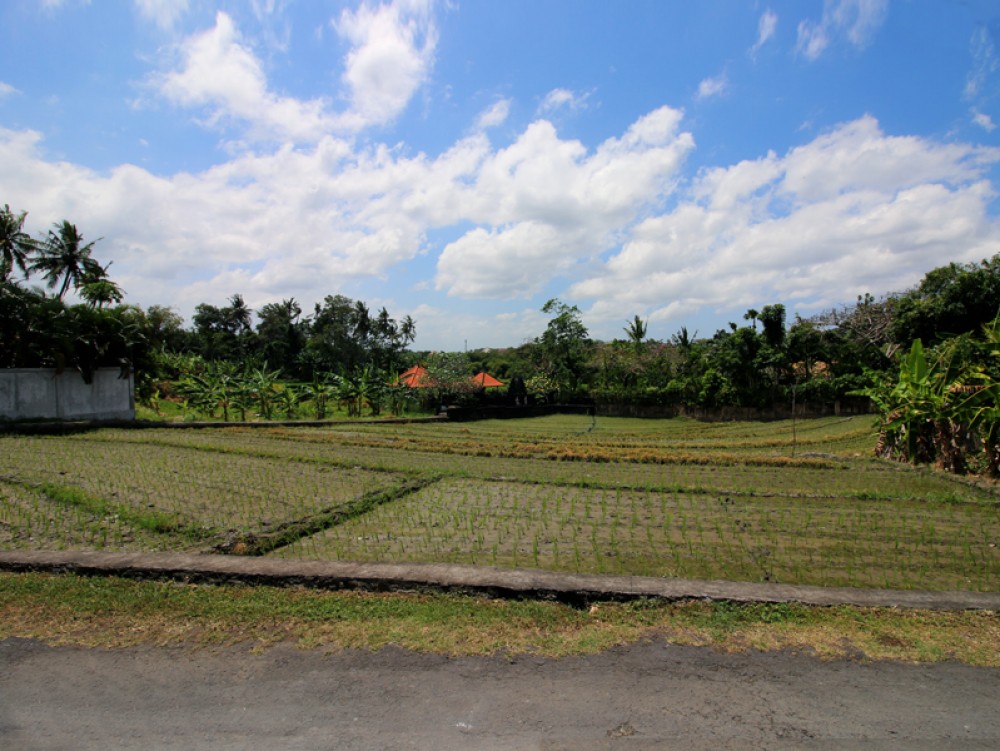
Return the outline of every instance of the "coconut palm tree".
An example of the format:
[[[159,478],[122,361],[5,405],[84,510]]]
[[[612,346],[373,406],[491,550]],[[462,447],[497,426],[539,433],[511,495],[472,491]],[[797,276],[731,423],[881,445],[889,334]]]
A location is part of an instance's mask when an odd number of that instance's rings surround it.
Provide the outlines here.
[[[250,331],[252,320],[252,311],[246,304],[242,296],[237,293],[230,298],[230,305],[225,310],[227,320],[230,330],[237,334],[241,334]]]
[[[647,333],[647,325],[639,315],[635,315],[633,320],[624,330],[637,352],[640,350]]]
[[[28,262],[29,257],[37,250],[37,242],[22,230],[27,213],[14,214],[6,203],[0,211],[0,281],[6,281],[17,267],[27,276],[29,267]]]
[[[113,303],[121,303],[124,298],[124,292],[119,285],[108,277],[107,271],[111,264],[103,267],[95,262],[86,269],[79,279],[78,286],[81,297],[92,307],[102,309],[106,305]]]
[[[31,265],[29,270],[41,272],[50,289],[60,284],[57,299],[62,299],[72,286],[79,287],[85,275],[98,273],[104,269],[90,256],[96,241],[85,244],[82,236],[74,224],[65,221],[55,224]]]

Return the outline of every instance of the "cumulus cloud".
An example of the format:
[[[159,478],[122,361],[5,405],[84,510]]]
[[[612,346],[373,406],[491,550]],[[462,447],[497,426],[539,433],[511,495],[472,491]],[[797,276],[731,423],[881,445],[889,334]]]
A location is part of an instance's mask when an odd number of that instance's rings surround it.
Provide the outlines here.
[[[589,247],[590,253],[596,250],[583,232],[564,232],[552,225],[536,221],[525,221],[503,229],[475,228],[445,247],[440,257],[437,287],[458,296],[482,298],[529,298],[539,292],[549,280],[563,272],[574,263],[577,254]]]
[[[400,113],[429,74],[437,41],[437,31],[430,12],[432,4],[429,0],[398,0],[393,3],[372,6],[364,3],[356,12],[346,8],[334,25],[338,33],[353,45],[345,60],[345,70],[342,79],[348,90],[350,110],[346,117],[356,128],[389,122]]]
[[[330,134],[352,133],[370,126],[388,123],[400,113],[429,74],[437,35],[429,11],[430,3],[417,0],[401,0],[372,8],[366,4],[354,11],[344,10],[333,26],[351,46],[345,57],[342,78],[348,107],[337,112],[328,97],[301,100],[270,90],[266,73],[251,44],[242,36],[231,16],[221,11],[217,13],[214,26],[187,37],[175,50],[176,64],[149,79],[154,89],[171,104],[200,110],[205,125],[222,129],[238,128],[246,131],[240,136],[251,141],[313,143]],[[140,0],[139,9],[161,23],[173,22],[183,3],[172,4],[167,0]],[[274,7],[254,5],[257,15],[271,17]],[[279,49],[283,44],[271,41]]]
[[[101,236],[100,258],[115,261],[116,276],[134,301],[147,304],[163,300],[165,289],[180,308],[188,311],[200,300],[222,298],[239,288],[253,305],[262,299],[301,292],[304,297],[317,299],[348,279],[377,275],[419,252],[423,225],[395,209],[399,207],[388,199],[380,204],[374,193],[409,169],[416,180],[427,171],[426,165],[400,163],[388,166],[379,151],[355,153],[343,142],[328,137],[307,152],[286,148],[269,155],[246,155],[199,173],[159,177],[133,165],[123,165],[105,174],[45,158],[39,133],[0,130],[0,159],[5,165],[0,188],[29,210],[36,231],[65,216],[72,216],[89,238]]]
[[[756,41],[749,51],[750,56],[754,59],[760,50],[768,41],[772,39],[776,31],[778,19],[777,14],[768,9],[761,16],[758,23],[758,36]]]
[[[0,99],[12,95],[16,93],[20,93],[16,88],[6,82],[0,81]]]
[[[679,129],[682,113],[665,106],[638,119],[623,133],[588,151],[580,142],[560,138],[552,124],[543,120],[531,124],[509,145],[496,149],[482,132],[467,137],[436,157],[410,155],[382,145],[363,148],[327,135],[310,148],[283,147],[270,154],[244,154],[202,172],[157,176],[130,164],[102,173],[45,158],[43,138],[34,131],[0,131],[0,192],[30,210],[38,230],[63,217],[72,216],[88,236],[103,236],[101,259],[114,260],[117,276],[133,300],[146,305],[168,297],[184,311],[207,299],[221,299],[238,289],[252,305],[283,295],[315,300],[349,280],[380,276],[426,252],[426,233],[433,229],[467,227],[439,253],[434,286],[456,296],[514,299],[531,294],[552,279],[614,247],[623,232],[672,192],[684,157],[693,147],[693,138]]]
[[[821,309],[868,291],[882,292],[907,286],[943,260],[974,260],[992,255],[1000,240],[1000,228],[986,207],[996,198],[987,174],[1000,160],[1000,150],[884,133],[872,116],[847,122],[791,150],[700,171],[691,181],[682,178],[684,161],[696,146],[679,110],[664,106],[638,118],[623,132],[592,148],[560,136],[553,123],[540,118],[506,143],[495,146],[483,130],[475,130],[438,155],[415,154],[380,144],[361,147],[351,139],[325,135],[307,146],[285,146],[265,154],[244,153],[201,172],[158,176],[131,164],[100,172],[48,157],[39,132],[0,129],[0,191],[16,209],[27,209],[33,234],[68,216],[74,219],[88,238],[102,237],[98,257],[110,261],[131,302],[146,305],[168,301],[187,316],[198,302],[222,301],[238,290],[253,307],[292,295],[307,305],[355,280],[384,277],[403,264],[427,255],[434,279],[413,279],[457,298],[523,300],[562,284],[560,297],[580,303],[594,335],[616,337],[629,314],[685,326],[696,313],[784,302],[793,310]],[[501,344],[516,344],[521,330],[536,334],[543,326],[524,309],[505,320],[482,318]],[[443,308],[432,306],[422,335],[449,330]],[[448,233],[443,249],[429,244],[429,233]]]
[[[178,106],[202,108],[206,113],[205,123],[211,126],[228,126],[235,123],[248,125],[251,137],[284,141],[314,141],[337,128],[338,120],[327,113],[327,103],[319,99],[304,101],[278,95],[268,89],[265,73],[250,47],[243,41],[230,16],[219,11],[214,27],[187,38],[179,47],[180,64],[177,69],[154,77],[153,82],[162,96]]]
[[[884,22],[888,12],[888,0],[825,0],[821,21],[804,20],[798,25],[796,51],[810,60],[816,60],[834,40],[843,37],[854,47],[860,49],[867,46],[874,35]]]
[[[620,315],[622,309],[644,311],[655,320],[676,320],[699,309],[719,311],[777,301],[813,311],[868,291],[890,291],[912,283],[943,259],[970,260],[991,256],[1000,237],[1000,228],[986,210],[995,195],[984,173],[1000,159],[1000,150],[941,143],[913,137],[886,136],[872,117],[845,124],[781,157],[771,153],[762,158],[702,172],[673,210],[646,218],[597,272],[570,288],[569,297],[596,301],[589,313],[593,320]]]
[[[464,219],[478,225],[444,248],[438,262],[436,287],[453,295],[472,297],[513,298],[529,296],[539,291],[546,282],[615,245],[617,234],[671,192],[686,154],[694,147],[691,135],[679,131],[681,112],[665,106],[635,121],[621,138],[609,138],[590,154],[580,142],[561,140],[552,124],[541,119],[530,125],[512,145],[485,156],[462,202]]]

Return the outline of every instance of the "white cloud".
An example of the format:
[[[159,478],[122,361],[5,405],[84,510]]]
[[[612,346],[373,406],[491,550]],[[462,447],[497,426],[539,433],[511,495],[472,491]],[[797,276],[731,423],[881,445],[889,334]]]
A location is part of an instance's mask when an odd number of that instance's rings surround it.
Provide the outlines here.
[[[335,112],[328,97],[300,100],[270,90],[265,71],[250,42],[243,37],[230,15],[218,11],[214,27],[191,35],[176,48],[176,65],[149,80],[156,91],[174,105],[202,110],[204,125],[225,130],[236,128],[241,132],[238,141],[260,141],[314,143],[330,133],[352,133],[369,126],[388,123],[402,111],[429,73],[437,36],[430,14],[430,3],[417,0],[401,0],[373,8],[365,3],[356,11],[344,10],[333,26],[351,46],[344,60],[342,79],[346,89],[347,109]],[[279,5],[255,3],[254,12],[265,25],[265,35],[271,47],[281,50],[286,45],[269,26],[271,17],[279,14]],[[165,0],[143,0],[142,10],[166,24],[170,12],[177,13],[178,6],[168,5]]]
[[[728,87],[727,74],[723,73],[718,76],[704,79],[700,82],[697,93],[696,98],[700,100],[719,96],[725,93]]]
[[[480,114],[476,123],[476,129],[482,130],[495,127],[505,122],[509,114],[511,103],[509,99],[500,99]]]
[[[244,43],[231,18],[223,12],[218,12],[215,27],[187,38],[179,48],[181,63],[178,69],[155,77],[153,83],[167,100],[179,106],[204,108],[207,112],[206,124],[221,127],[236,123],[247,124],[252,138],[300,141],[314,141],[336,129],[338,123],[326,110],[326,102],[318,99],[303,101],[278,95],[268,90],[265,74],[251,49]]]
[[[534,221],[525,221],[503,229],[475,228],[445,247],[440,256],[437,287],[457,296],[481,298],[529,298],[539,292],[549,280],[567,270],[575,262],[577,253],[597,250],[583,232],[567,232],[550,224]]]
[[[768,8],[761,16],[758,23],[758,36],[754,45],[750,48],[749,53],[752,58],[755,58],[760,49],[770,40],[772,39],[776,31],[778,19],[777,15]]]
[[[0,130],[0,192],[17,205],[27,207],[41,226],[72,215],[88,237],[103,236],[101,260],[114,260],[117,274],[132,300],[145,305],[168,299],[188,314],[196,303],[241,291],[251,306],[284,295],[313,301],[351,280],[379,276],[425,252],[428,230],[470,225],[439,254],[434,285],[456,296],[511,298],[523,297],[616,245],[620,234],[672,192],[684,156],[694,147],[691,135],[679,131],[681,112],[663,107],[637,119],[620,137],[610,138],[591,151],[576,141],[560,139],[551,123],[537,120],[507,147],[494,148],[483,133],[472,134],[435,158],[404,155],[383,145],[362,149],[327,135],[309,148],[283,147],[270,154],[247,153],[199,173],[157,176],[128,164],[104,174],[44,157],[42,137],[35,132]]]
[[[665,106],[637,120],[620,139],[607,139],[590,155],[580,142],[560,140],[552,124],[544,120],[536,121],[511,145],[485,157],[478,169],[476,179],[462,198],[463,218],[478,225],[445,248],[439,259],[436,287],[453,295],[473,297],[514,298],[533,295],[554,276],[561,275],[615,245],[618,233],[672,192],[678,170],[694,143],[690,134],[677,132],[682,113]]]
[[[861,49],[869,45],[872,38],[884,22],[888,12],[888,0],[825,0],[820,22],[805,20],[799,23],[796,50],[810,60],[816,60],[836,38],[844,37],[853,47]]]
[[[984,173],[1000,159],[1000,150],[885,135],[871,117],[844,125],[780,157],[775,155],[703,172],[674,209],[641,221],[621,248],[600,268],[568,291],[571,299],[597,301],[587,315],[594,321],[621,316],[621,310],[641,311],[662,319],[686,317],[696,310],[726,310],[778,301],[816,310],[868,291],[884,292],[906,287],[943,260],[974,260],[992,255],[1000,238],[1000,226],[986,211],[995,194]]]
[[[393,3],[381,4],[374,8],[366,3],[355,12],[345,9],[333,26],[340,35],[351,42],[352,48],[345,58],[345,70],[342,79],[349,91],[350,110],[346,118],[357,128],[391,121],[402,111],[418,88],[426,80],[433,62],[438,33],[431,14],[432,3],[428,0],[398,0]]]
[[[187,11],[189,7],[189,0],[133,0],[136,9],[143,18],[153,23],[162,29],[169,30],[173,28],[176,23]]]
[[[963,94],[966,99],[972,100],[978,97],[994,73],[1000,68],[1000,64],[989,28],[984,26],[976,29],[970,41],[970,53],[973,61],[972,68],[967,76]]]
[[[859,293],[902,289],[945,260],[975,260],[992,255],[1000,242],[1000,227],[986,207],[996,198],[987,172],[1000,161],[1000,150],[884,133],[871,116],[846,123],[791,150],[702,171],[691,182],[681,182],[681,168],[695,141],[681,129],[683,113],[665,106],[639,118],[622,134],[591,148],[562,137],[546,119],[533,122],[510,143],[495,147],[483,131],[474,131],[436,157],[326,136],[307,146],[285,146],[267,154],[245,153],[202,172],[159,176],[128,164],[103,173],[47,157],[40,133],[0,129],[0,192],[15,209],[29,211],[29,230],[34,233],[70,216],[88,239],[102,237],[97,257],[110,262],[132,303],[170,303],[187,317],[198,302],[221,301],[240,291],[251,307],[294,295],[306,307],[358,280],[382,278],[426,255],[433,288],[459,298],[523,299],[550,289],[585,308],[585,319],[595,336],[619,337],[623,321],[633,314],[688,326],[697,313],[783,302],[793,310],[817,309],[852,299]],[[473,346],[513,344],[545,327],[524,310],[507,319],[466,318],[496,339]],[[443,302],[427,309],[427,328],[416,314],[422,343],[434,332],[457,348]],[[452,231],[442,250],[428,244],[429,234]]]
[[[972,122],[979,127],[988,132],[995,130],[997,126],[988,114],[972,110]]]
[[[395,179],[380,153],[353,153],[345,143],[326,137],[309,152],[286,148],[267,156],[247,155],[200,173],[157,177],[135,166],[123,165],[104,175],[69,163],[47,161],[42,153],[39,133],[0,130],[0,159],[5,165],[0,188],[17,206],[26,206],[38,230],[61,218],[71,215],[88,237],[105,237],[99,248],[102,261],[114,259],[117,276],[133,301],[144,303],[162,302],[166,293],[178,307],[189,312],[198,301],[224,298],[238,288],[253,306],[266,297],[301,293],[305,299],[318,299],[332,287],[352,278],[377,276],[419,251],[423,226],[397,210],[391,201],[380,205],[371,191]],[[416,180],[421,171],[401,162],[398,173],[411,169]]]
[[[829,39],[823,25],[804,20],[799,23],[797,30],[797,40],[796,51],[810,60],[814,60],[819,57],[829,44]]]
[[[829,8],[836,27],[845,31],[850,42],[855,46],[860,48],[867,46],[877,30],[883,24],[888,13],[889,0],[828,0],[824,12]]]
[[[20,93],[18,89],[7,83],[0,80],[0,99],[18,93]]]
[[[435,350],[458,351],[465,349],[496,348],[516,346],[537,336],[546,326],[548,319],[537,307],[528,307],[509,313],[503,313],[493,316],[467,310],[458,315],[452,309],[425,304],[421,304],[408,313],[416,321],[420,340],[438,343],[434,345]]]
[[[568,109],[574,111],[584,109],[590,96],[590,92],[584,93],[576,93],[570,90],[561,88],[557,88],[552,90],[546,94],[538,108],[538,114],[543,115],[554,112],[561,109]]]

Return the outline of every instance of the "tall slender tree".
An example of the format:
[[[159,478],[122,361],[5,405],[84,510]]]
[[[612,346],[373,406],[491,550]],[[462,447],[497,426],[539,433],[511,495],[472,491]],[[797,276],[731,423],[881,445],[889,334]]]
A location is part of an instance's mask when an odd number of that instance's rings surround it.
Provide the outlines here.
[[[633,320],[624,330],[637,352],[640,350],[647,333],[647,325],[639,315],[635,315]]]
[[[104,270],[91,256],[93,248],[97,241],[84,244],[84,239],[75,225],[65,220],[54,225],[54,230],[50,230],[47,238],[35,259],[30,266],[30,270],[41,272],[50,289],[59,285],[57,297],[61,301],[71,287],[78,287],[87,274],[94,274]]]
[[[27,276],[29,269],[29,259],[37,250],[37,243],[22,229],[28,213],[24,212],[15,214],[6,203],[0,211],[0,281],[6,281],[13,273],[15,268],[19,268]]]

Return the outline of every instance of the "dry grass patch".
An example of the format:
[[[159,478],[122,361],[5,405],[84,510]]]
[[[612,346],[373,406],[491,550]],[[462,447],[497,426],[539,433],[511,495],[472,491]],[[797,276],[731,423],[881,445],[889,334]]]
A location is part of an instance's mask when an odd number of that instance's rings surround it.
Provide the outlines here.
[[[820,608],[786,604],[743,605],[723,602],[665,602],[597,603],[583,610],[551,602],[502,601],[462,596],[327,592],[294,588],[215,586],[42,574],[0,574],[0,637],[35,638],[51,644],[122,648],[144,645],[192,648],[241,645],[257,651],[279,642],[292,642],[304,649],[333,651],[350,648],[376,650],[391,644],[411,650],[456,655],[529,654],[556,657],[594,653],[650,638],[729,651],[782,649],[808,652],[825,659],[888,659],[919,662],[955,660],[974,665],[1000,667],[1000,619],[991,612],[939,612],[845,607]]]

